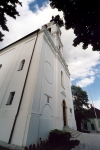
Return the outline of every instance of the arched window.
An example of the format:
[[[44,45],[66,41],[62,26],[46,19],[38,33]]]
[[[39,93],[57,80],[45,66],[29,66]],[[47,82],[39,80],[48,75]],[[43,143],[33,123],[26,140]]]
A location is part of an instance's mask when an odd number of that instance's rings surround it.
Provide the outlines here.
[[[7,102],[6,105],[11,105],[14,98],[15,92],[10,92],[10,94]]]
[[[18,71],[22,70],[25,62],[25,60],[22,60],[19,67]]]
[[[2,66],[2,64],[0,64],[0,69]]]
[[[64,78],[62,70],[61,73],[61,86],[64,87]]]

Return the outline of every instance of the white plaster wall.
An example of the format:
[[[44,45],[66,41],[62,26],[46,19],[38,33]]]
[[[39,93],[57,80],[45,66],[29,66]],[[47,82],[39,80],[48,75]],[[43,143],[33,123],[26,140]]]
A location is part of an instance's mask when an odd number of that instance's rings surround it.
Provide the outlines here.
[[[37,143],[35,142],[39,140],[40,136],[43,140],[47,138],[48,136],[49,131],[54,127],[53,119],[54,103],[54,56],[52,51],[46,41],[44,39],[42,46],[41,52],[41,56],[39,62],[39,66],[37,75],[36,86],[34,94],[33,103],[31,113],[31,117],[29,127],[29,129],[27,141],[27,145],[29,145],[33,143]],[[44,94],[51,96],[49,103],[47,103],[47,96]],[[36,127],[37,128],[34,128],[34,124],[33,126],[32,125],[35,121]],[[35,119],[35,116],[37,116],[38,120]],[[35,136],[34,137],[34,133],[36,132]]]
[[[21,105],[19,113],[15,127],[11,143],[22,146],[28,146],[31,144],[36,144],[39,138],[46,139],[50,130],[57,128],[63,130],[63,120],[62,101],[65,100],[67,107],[67,116],[68,124],[71,128],[75,128],[74,113],[72,109],[72,116],[69,109],[73,107],[69,78],[65,71],[64,67],[61,62],[58,58],[56,50],[56,46],[58,46],[58,39],[54,32],[58,27],[55,26],[51,28],[54,34],[51,40],[54,39],[53,44],[55,44],[55,49],[52,45],[46,34],[48,34],[41,31],[39,34],[36,45],[30,68],[29,72]],[[16,114],[24,83],[30,59],[36,38],[36,35],[33,35],[17,43],[6,49],[0,53],[0,64],[2,64],[2,68],[0,70],[0,76],[2,80],[0,80],[0,140],[8,142],[13,123]],[[8,99],[9,95],[11,91],[16,91],[12,105],[7,106],[6,103]],[[61,85],[61,71],[63,71],[64,75],[65,86],[64,89]],[[25,63],[22,71],[18,71],[20,63],[25,58]],[[66,97],[60,93],[63,91],[66,93]],[[49,102],[47,102],[47,95],[50,96]]]
[[[37,127],[38,123],[38,116],[37,119],[35,119],[37,114],[35,112],[35,116],[32,116],[33,112],[31,111],[33,100],[35,89],[37,77],[38,70],[40,58],[41,53],[42,37],[40,34],[39,37],[38,37],[34,53],[31,64],[26,85],[23,97],[21,107],[19,114],[19,116],[23,116],[22,117],[26,114],[26,122],[24,127],[23,125],[23,140],[21,144],[24,146],[26,145],[27,141],[28,138],[29,144],[31,143],[32,144],[36,138],[32,138],[34,132],[37,133],[37,128],[36,128],[31,125],[30,126],[29,128],[29,123],[31,120],[31,123],[35,125],[36,124]],[[17,126],[16,124],[15,130],[15,134],[17,131],[20,127],[20,120],[19,119],[19,123]],[[18,137],[16,136],[14,136],[12,142],[15,143]],[[29,135],[28,137],[28,133],[30,130],[31,129],[31,131]],[[31,128],[32,126],[34,128]],[[36,137],[36,136],[37,135],[33,136]],[[35,124],[34,123],[35,121]]]
[[[50,46],[47,43],[46,46],[45,52],[44,67],[44,71],[42,84],[41,95],[40,110],[39,109],[40,113],[40,118],[39,139],[40,137],[44,140],[46,138],[48,138],[48,131],[49,131],[54,128],[54,123],[53,119],[54,115],[54,91],[55,93],[54,88],[54,60],[55,56],[52,51]],[[49,98],[49,104],[47,101],[47,97],[46,95],[50,96],[52,98]]]
[[[52,47],[48,41],[48,39],[44,39],[46,40],[43,40],[42,46],[40,49],[40,58],[39,63],[37,76],[35,90],[33,98],[33,102],[31,110],[31,116],[28,131],[27,141],[26,145],[28,145],[36,143],[41,137],[43,141],[44,140],[48,138],[48,134],[51,129],[53,129],[57,128],[63,130],[63,118],[62,101],[64,100],[66,101],[67,109],[67,114],[68,126],[72,127],[70,128],[75,128],[74,117],[73,112],[73,105],[71,97],[70,80],[68,76],[65,71],[64,66],[63,66],[58,58],[53,51],[55,51],[54,47],[52,50]],[[64,75],[65,88],[64,89],[61,85],[61,71],[63,71]],[[51,97],[48,104],[47,100],[47,96],[45,95],[49,95]],[[66,97],[61,94],[62,90],[63,91],[66,93]],[[70,113],[70,108],[72,108],[72,116]]]
[[[2,66],[0,74],[2,77],[2,81],[0,78],[0,140],[8,142],[12,127],[13,123],[17,110],[21,94],[25,78],[29,62],[31,54],[31,53],[33,49],[35,39],[34,36],[33,38],[33,40],[31,36],[29,39],[26,39],[0,52],[0,64],[2,64]],[[17,131],[14,135],[13,137],[16,136],[17,138],[15,142],[14,140],[14,144],[18,145],[22,145],[23,135],[23,126],[25,126],[26,114],[24,113],[23,112],[24,116],[19,117],[18,121],[19,119],[20,126]],[[11,105],[6,105],[10,92],[13,92],[11,91],[15,91],[15,95],[13,101]],[[22,60],[25,59],[25,63],[23,69],[24,70],[18,71],[18,70],[21,60]],[[31,38],[31,42],[30,39],[30,38]],[[25,110],[24,111],[25,113]],[[18,122],[17,123],[18,125]]]
[[[22,104],[24,103],[23,101],[25,101],[25,107],[24,107],[21,105],[19,116],[18,116],[16,125],[15,126],[14,132],[12,140],[12,144],[16,143],[16,144],[21,146],[23,143],[23,138],[25,130],[26,122],[27,118],[28,108],[30,100],[30,94],[31,90],[29,89],[30,87],[28,87],[27,88],[27,95],[24,96],[22,100]],[[34,45],[35,39],[31,40],[31,38],[29,41],[25,43],[23,50],[24,48],[24,50],[20,58],[20,60],[21,60],[25,59],[25,63],[22,71],[18,71],[20,77],[17,79],[22,79],[24,80],[23,83],[24,84],[25,79],[27,70],[28,68],[29,63],[32,52]],[[19,83],[17,84],[19,85],[21,84],[23,89],[23,85],[21,83],[22,81]],[[33,85],[31,81],[30,84],[30,86],[32,86]],[[19,103],[19,101],[17,100],[15,101]],[[21,135],[18,139],[18,137],[21,133]],[[17,97],[20,101],[20,96],[19,98]],[[20,91],[21,92],[23,91],[19,89]],[[17,89],[18,93],[20,92]],[[21,93],[20,94],[21,97]],[[21,125],[21,129],[20,127]]]
[[[39,101],[38,100],[40,95],[39,95],[41,87],[41,79],[42,69],[38,75],[38,73],[40,61],[41,51],[42,44],[43,42],[43,38],[42,34],[40,35],[39,35],[38,39],[34,53],[34,55],[32,61],[30,70],[27,83],[26,85],[25,92],[22,104],[21,108],[22,107],[26,108],[28,104],[28,112],[29,116],[28,114],[27,119],[28,120],[30,121],[29,125],[27,120],[27,124],[25,128],[25,135],[23,143],[23,145],[29,145],[33,143],[36,143],[37,139],[38,130],[39,114],[38,109],[39,105]],[[29,97],[30,95],[30,102],[26,105],[28,95]],[[38,80],[38,76],[39,78],[40,83],[36,81],[38,81]],[[38,88],[36,91],[36,87]],[[34,110],[33,108],[34,106]],[[34,134],[35,132],[35,136]]]
[[[66,109],[67,115],[67,119],[66,117],[68,124],[68,126],[72,128],[76,129],[76,124],[74,116],[73,103],[72,99],[71,90],[70,79],[65,70],[58,57],[57,58],[57,63],[58,63],[57,67],[58,67],[56,75],[58,77],[56,77],[57,79],[55,80],[58,80],[57,87],[58,93],[57,91],[58,95],[57,98],[58,102],[56,102],[58,119],[56,120],[58,120],[57,127],[60,129],[62,129],[64,125],[63,124],[63,113],[62,104],[63,100],[65,100],[67,108]],[[61,86],[61,71],[63,72],[64,78],[64,87]],[[63,92],[67,95],[65,97],[61,92]],[[72,110],[72,115],[70,112],[70,107]]]

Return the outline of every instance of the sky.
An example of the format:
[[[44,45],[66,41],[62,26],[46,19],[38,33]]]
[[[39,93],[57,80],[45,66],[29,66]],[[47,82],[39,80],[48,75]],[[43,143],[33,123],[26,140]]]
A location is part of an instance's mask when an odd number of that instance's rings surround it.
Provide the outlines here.
[[[100,91],[99,93],[100,87],[100,54],[97,52],[93,52],[92,49],[91,45],[85,50],[82,49],[82,43],[76,47],[72,46],[75,36],[72,29],[68,30],[65,30],[63,26],[61,29],[62,33],[61,37],[62,41],[64,48],[63,46],[64,57],[67,64],[69,68],[69,70],[71,74],[71,84],[76,85],[82,87],[82,89],[86,91],[88,95],[89,100],[90,104],[92,99],[96,108],[100,109]],[[19,0],[23,2],[22,3],[23,7],[19,6],[17,7],[18,13],[19,11],[20,16],[16,18],[16,20],[6,15],[7,19],[7,25],[9,29],[9,32],[3,31],[2,31],[5,35],[3,42],[0,42],[0,49],[8,45],[17,40],[30,33],[39,28],[50,21],[52,16],[58,15],[59,14],[63,19],[63,14],[62,12],[58,12],[57,9],[52,9],[49,4],[47,0]]]

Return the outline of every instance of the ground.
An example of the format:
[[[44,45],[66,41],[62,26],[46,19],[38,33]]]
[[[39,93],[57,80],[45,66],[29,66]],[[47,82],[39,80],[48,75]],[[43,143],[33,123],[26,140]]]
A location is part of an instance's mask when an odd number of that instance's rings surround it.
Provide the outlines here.
[[[76,139],[80,140],[80,144],[71,150],[100,150],[100,133],[82,133],[81,135],[76,138]]]

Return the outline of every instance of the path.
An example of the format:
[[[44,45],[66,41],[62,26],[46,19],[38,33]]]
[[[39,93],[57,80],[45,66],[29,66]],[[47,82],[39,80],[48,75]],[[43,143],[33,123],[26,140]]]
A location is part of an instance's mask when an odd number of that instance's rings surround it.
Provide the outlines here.
[[[78,139],[80,142],[80,144],[71,150],[100,150],[100,134],[98,133],[94,134],[92,133],[90,134],[86,133],[82,133],[81,135],[76,138],[73,139]]]

